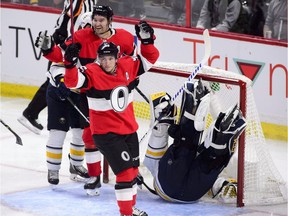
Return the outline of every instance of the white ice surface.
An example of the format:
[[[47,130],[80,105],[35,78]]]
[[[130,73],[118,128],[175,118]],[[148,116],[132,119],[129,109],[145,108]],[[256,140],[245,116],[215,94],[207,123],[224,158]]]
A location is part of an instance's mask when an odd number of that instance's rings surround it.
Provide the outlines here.
[[[20,135],[24,145],[22,146],[16,144],[16,139],[11,132],[6,129],[2,124],[0,127],[0,171],[1,177],[0,181],[1,203],[0,215],[14,216],[62,216],[69,215],[86,216],[93,215],[106,216],[119,215],[115,197],[113,184],[102,184],[100,197],[88,197],[83,189],[83,183],[78,183],[72,182],[69,178],[69,165],[67,157],[70,137],[69,132],[64,147],[62,166],[60,172],[60,183],[56,189],[52,189],[47,182],[47,170],[45,160],[45,146],[48,136],[46,128],[42,131],[41,135],[36,135],[18,123],[17,119],[28,104],[30,100],[14,98],[7,98],[1,97],[1,119]],[[194,204],[176,204],[166,202],[150,193],[146,190],[138,190],[137,207],[146,211],[151,216],[158,216],[163,215],[167,216],[205,215],[217,215],[221,216],[232,215],[258,216],[279,215],[287,215],[287,204],[265,206],[237,208],[233,205],[224,205],[200,201]],[[278,141],[266,140],[269,144],[270,152],[276,165],[285,180],[287,180],[287,156],[287,143]],[[40,115],[39,119],[44,126],[47,121],[46,109]],[[140,147],[145,149],[145,145]],[[143,133],[138,136],[142,137]]]

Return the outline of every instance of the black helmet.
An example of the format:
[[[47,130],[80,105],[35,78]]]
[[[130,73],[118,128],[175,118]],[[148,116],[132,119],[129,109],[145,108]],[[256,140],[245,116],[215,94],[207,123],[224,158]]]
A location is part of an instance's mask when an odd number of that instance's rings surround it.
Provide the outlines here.
[[[111,21],[114,14],[112,8],[110,6],[96,5],[93,7],[92,18],[92,20],[94,16],[97,15],[103,16],[107,18],[107,19]]]
[[[97,51],[99,57],[107,55],[109,55],[114,56],[117,60],[118,54],[118,49],[116,45],[112,42],[103,42],[99,47]]]

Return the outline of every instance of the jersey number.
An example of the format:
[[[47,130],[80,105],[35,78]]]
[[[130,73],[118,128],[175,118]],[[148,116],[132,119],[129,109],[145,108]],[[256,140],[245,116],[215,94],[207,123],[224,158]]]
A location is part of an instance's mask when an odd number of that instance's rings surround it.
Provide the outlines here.
[[[121,112],[125,110],[128,104],[129,95],[128,88],[125,86],[119,86],[112,90],[110,98],[111,100],[111,105],[114,111],[119,112]]]

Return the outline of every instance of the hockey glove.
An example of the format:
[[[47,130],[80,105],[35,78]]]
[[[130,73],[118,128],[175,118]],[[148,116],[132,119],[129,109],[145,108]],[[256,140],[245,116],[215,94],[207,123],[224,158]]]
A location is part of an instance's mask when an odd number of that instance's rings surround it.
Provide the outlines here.
[[[55,44],[53,38],[51,36],[47,36],[47,31],[43,32],[44,31],[41,31],[36,39],[35,44],[36,47],[41,49],[42,53],[45,55],[49,54],[52,50],[52,48],[54,45]]]
[[[71,93],[70,89],[67,88],[64,83],[64,79],[62,75],[59,75],[55,77],[55,84],[57,88],[55,92],[60,99],[60,100],[64,101],[65,100],[69,97]]]
[[[58,44],[62,44],[68,36],[68,32],[67,29],[56,29],[52,36],[54,40],[54,41],[58,46]]]
[[[145,21],[140,21],[139,23],[135,25],[135,29],[137,37],[141,40],[141,43],[145,45],[150,44],[154,44],[154,39],[155,39],[154,35],[154,31],[152,27]]]
[[[239,108],[237,104],[233,107],[229,108],[226,113],[220,113],[216,121],[212,123],[209,129],[207,136],[205,140],[204,145],[206,149],[210,148],[211,156],[215,157],[216,156],[224,155],[228,153],[231,157],[235,151],[237,142],[239,137],[242,133],[246,127],[246,121],[242,115],[241,110],[240,112]]]
[[[65,68],[74,68],[72,67],[76,66],[79,56],[80,51],[82,46],[81,45],[80,43],[76,43],[74,44],[72,43],[66,48],[64,56],[64,60]]]
[[[175,104],[171,104],[171,97],[168,93],[164,92],[161,92],[157,93],[150,95],[150,102],[152,118],[153,118],[152,121],[156,120],[157,118],[159,121],[159,123],[165,123],[172,124],[176,121],[175,120],[177,113],[177,108]]]

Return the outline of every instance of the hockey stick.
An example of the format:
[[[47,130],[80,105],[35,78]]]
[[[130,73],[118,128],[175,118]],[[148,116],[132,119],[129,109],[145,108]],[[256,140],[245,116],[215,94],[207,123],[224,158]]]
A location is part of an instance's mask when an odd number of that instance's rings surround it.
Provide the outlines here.
[[[71,35],[72,45],[74,42],[74,22],[73,7],[73,0],[70,0],[70,14],[71,26],[70,31]]]
[[[81,111],[72,100],[70,97],[67,97],[67,99],[70,103],[78,112],[85,120],[89,125],[90,123],[90,121],[88,119]]]
[[[189,76],[186,80],[190,81],[195,78],[195,77],[200,70],[202,69],[203,65],[207,62],[211,52],[211,42],[209,33],[208,29],[205,29],[203,33],[204,43],[205,49],[205,53],[203,58],[199,64]],[[161,113],[157,119],[155,120],[153,124],[149,129],[143,136],[140,140],[139,143],[140,143],[144,140],[147,135],[151,133],[153,129],[159,122],[164,116],[164,113]],[[169,105],[173,105],[174,104],[177,97],[183,92],[184,88],[184,83],[179,90],[175,93],[171,100],[171,104]]]
[[[2,121],[2,119],[0,119],[1,123],[11,132],[13,133],[13,134],[16,138],[16,143],[20,145],[23,145],[22,140],[19,135],[12,130],[7,124]]]
[[[149,100],[143,92],[137,87],[135,87],[136,91],[142,96],[145,101],[149,104]]]

